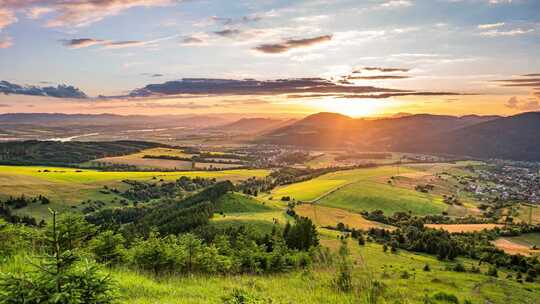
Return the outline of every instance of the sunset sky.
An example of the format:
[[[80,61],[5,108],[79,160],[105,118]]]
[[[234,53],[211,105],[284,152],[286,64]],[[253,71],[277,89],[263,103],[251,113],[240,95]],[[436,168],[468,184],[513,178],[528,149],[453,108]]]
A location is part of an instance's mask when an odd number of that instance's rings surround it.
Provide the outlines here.
[[[378,116],[401,112],[462,115],[469,114],[509,114],[540,110],[540,0],[331,0],[290,1],[276,0],[184,0],[0,0],[0,113],[27,112],[103,113],[130,114],[239,113],[285,113],[302,115],[323,111],[337,112],[354,116]]]

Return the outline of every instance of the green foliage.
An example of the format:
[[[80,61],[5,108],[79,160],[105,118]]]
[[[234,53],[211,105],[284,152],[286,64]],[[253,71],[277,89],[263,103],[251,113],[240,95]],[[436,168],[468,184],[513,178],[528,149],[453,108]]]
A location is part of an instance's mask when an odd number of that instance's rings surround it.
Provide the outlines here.
[[[451,303],[458,304],[459,302],[459,300],[455,295],[443,292],[439,292],[435,294],[434,294],[432,298],[438,301],[442,301],[447,303]]]
[[[309,218],[305,217],[297,217],[295,225],[291,226],[288,222],[285,228],[283,236],[288,247],[294,249],[306,251],[311,247],[315,247],[319,245],[318,234],[315,226]]]
[[[126,255],[124,246],[125,240],[123,236],[112,231],[109,230],[99,234],[93,239],[89,243],[89,247],[91,251],[94,255],[97,261],[103,263],[107,265],[113,265],[120,264],[124,260]]]
[[[71,213],[61,215],[55,225],[50,227],[47,233],[50,238],[56,238],[61,248],[65,248],[67,250],[72,250],[83,247],[92,236],[96,233],[97,229],[95,226],[87,222],[82,216]]]
[[[101,273],[96,265],[87,261],[83,261],[65,245],[74,245],[61,237],[56,221],[56,212],[53,216],[52,230],[47,239],[47,248],[50,253],[42,257],[39,265],[33,265],[36,271],[19,274],[1,274],[0,279],[0,303],[12,304],[27,303],[90,304],[106,304],[115,302],[117,295],[111,279]],[[70,234],[69,227],[63,227],[62,234]]]

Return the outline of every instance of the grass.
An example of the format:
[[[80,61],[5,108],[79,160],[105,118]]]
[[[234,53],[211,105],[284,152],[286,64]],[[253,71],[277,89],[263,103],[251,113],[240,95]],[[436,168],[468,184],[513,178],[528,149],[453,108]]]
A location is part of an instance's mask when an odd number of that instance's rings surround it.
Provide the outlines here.
[[[354,260],[353,281],[357,287],[351,292],[345,293],[337,291],[332,284],[335,273],[334,267],[318,267],[309,271],[295,271],[283,274],[255,275],[210,276],[200,275],[161,277],[156,279],[151,276],[128,269],[111,269],[112,277],[118,282],[122,303],[139,304],[162,303],[223,303],[222,298],[230,294],[233,289],[242,289],[262,299],[272,299],[272,303],[297,303],[301,304],[322,303],[369,303],[363,299],[367,291],[361,287],[368,282],[369,276],[382,283],[382,295],[377,302],[382,304],[399,303],[423,303],[425,295],[432,296],[441,292],[454,295],[463,303],[468,300],[476,304],[490,303],[497,304],[507,304],[514,303],[535,304],[540,294],[540,283],[518,283],[513,279],[504,279],[506,275],[505,271],[499,270],[499,278],[489,277],[483,274],[461,273],[445,270],[452,263],[439,261],[434,257],[401,251],[397,253],[383,253],[380,245],[371,243],[361,247],[350,241],[349,245]],[[335,250],[339,243],[336,239],[327,239],[322,242]],[[463,259],[459,260],[468,268],[478,263]],[[426,272],[422,270],[425,264],[429,264],[432,271]],[[402,277],[405,272],[409,274],[409,278]]]
[[[399,211],[406,212],[410,211],[414,214],[422,215],[431,214],[439,214],[448,209],[448,205],[443,203],[441,194],[422,193],[412,189],[408,185],[400,187],[399,182],[390,184],[387,183],[391,178],[397,176],[397,166],[381,166],[381,167],[341,171],[327,174],[311,180],[278,188],[271,193],[272,197],[280,198],[287,195],[296,200],[315,202],[324,206],[359,212],[363,210],[373,211],[378,209],[382,210],[387,214],[392,214]],[[418,183],[424,180],[426,175],[437,169],[442,170],[455,165],[451,164],[441,164],[438,168],[436,163],[425,167],[413,165],[400,167],[398,180],[405,175],[409,180],[415,177],[421,179]]]
[[[107,172],[87,169],[79,170],[71,168],[34,166],[0,166],[0,199],[4,199],[10,196],[34,196],[43,195],[49,198],[52,203],[47,205],[32,204],[18,211],[40,218],[45,217],[48,213],[46,209],[50,207],[60,210],[66,209],[88,199],[110,202],[115,198],[121,198],[113,193],[102,193],[103,186],[116,187],[122,190],[127,187],[121,180],[132,179],[146,181],[150,181],[154,179],[175,180],[182,176],[212,178],[223,180],[228,179],[234,181],[255,177],[262,177],[268,174],[268,170],[246,170],[202,171],[154,172]]]
[[[499,278],[486,276],[487,265],[481,265],[481,274],[466,272],[457,272],[446,270],[456,262],[441,261],[432,256],[399,250],[397,253],[383,252],[381,245],[369,242],[364,246],[359,246],[350,239],[349,244],[353,261],[353,282],[356,286],[352,292],[338,292],[333,286],[332,282],[337,270],[332,266],[316,266],[309,270],[302,270],[279,274],[259,275],[252,274],[221,276],[193,275],[156,277],[127,268],[115,268],[107,270],[118,285],[121,303],[140,304],[167,303],[176,304],[223,303],[222,298],[230,294],[233,289],[242,289],[262,299],[272,299],[272,303],[325,303],[332,304],[351,303],[368,304],[364,297],[368,291],[365,287],[371,279],[382,283],[381,295],[377,303],[384,304],[402,303],[407,304],[423,303],[426,295],[432,297],[439,292],[454,295],[463,303],[468,300],[475,304],[491,303],[496,304],[535,304],[540,296],[540,283],[516,283],[515,274],[499,268]],[[17,255],[12,259],[0,264],[0,272],[16,272],[29,269],[28,260],[22,255]],[[322,235],[321,243],[335,252],[340,245],[335,232]],[[476,260],[458,259],[468,269],[479,264]],[[432,271],[427,272],[422,270],[427,263]],[[506,279],[509,274],[514,277]],[[406,279],[404,273],[409,274]],[[432,303],[446,303],[436,301]]]
[[[190,158],[194,155],[185,153],[184,150],[168,148],[151,148],[153,149],[148,149],[132,154],[123,156],[102,158],[86,163],[90,165],[94,163],[110,163],[131,165],[146,169],[153,168],[179,170],[188,170],[194,168],[191,161],[165,159],[144,158],[144,156],[164,156],[162,155],[185,158]],[[194,167],[198,169],[213,168],[219,168],[221,169],[238,167],[238,164],[227,164],[211,163],[197,162]]]
[[[411,212],[416,215],[439,214],[446,210],[448,206],[442,202],[440,198],[433,197],[428,194],[422,193],[412,190],[394,187],[394,186],[382,183],[369,181],[365,181],[348,185],[335,192],[321,199],[318,203],[324,206],[339,208],[358,212],[364,210],[370,211],[381,210],[386,214],[390,215],[396,212]]]
[[[260,212],[271,211],[275,209],[275,208],[267,206],[266,203],[258,201],[251,197],[237,193],[227,193],[220,198],[217,202],[218,212],[229,213],[256,213]]]
[[[318,226],[329,226],[336,227],[337,223],[342,223],[351,228],[367,230],[372,227],[390,229],[393,227],[375,222],[370,221],[364,218],[359,214],[340,209],[321,206],[316,205],[318,204],[302,204],[295,207],[296,213],[301,216],[308,217]]]

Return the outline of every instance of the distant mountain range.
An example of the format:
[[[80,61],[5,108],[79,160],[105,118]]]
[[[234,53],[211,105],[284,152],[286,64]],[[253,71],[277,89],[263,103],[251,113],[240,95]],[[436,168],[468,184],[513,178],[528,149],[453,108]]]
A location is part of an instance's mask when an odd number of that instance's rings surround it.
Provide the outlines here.
[[[320,113],[309,116],[295,123],[273,131],[258,138],[257,142],[308,147],[330,148],[347,147],[367,150],[449,154],[485,158],[503,158],[507,159],[540,161],[540,113],[532,112],[509,117],[469,115],[460,117],[424,114],[402,116],[369,120],[365,119],[355,119],[340,114],[330,113]]]
[[[239,133],[244,133],[255,134],[267,132],[290,125],[298,121],[294,119],[288,119],[284,120],[282,119],[260,118],[243,118],[234,122],[216,127],[213,128],[224,132]]]

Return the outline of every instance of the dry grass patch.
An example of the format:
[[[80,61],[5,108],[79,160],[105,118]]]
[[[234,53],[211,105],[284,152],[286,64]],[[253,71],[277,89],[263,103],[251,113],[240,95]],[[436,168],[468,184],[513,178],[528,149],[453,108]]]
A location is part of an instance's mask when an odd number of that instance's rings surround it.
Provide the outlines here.
[[[321,206],[314,204],[300,204],[295,209],[296,213],[302,216],[310,218],[318,226],[330,226],[334,227],[340,222],[352,228],[361,229],[366,230],[370,228],[380,228],[393,229],[393,227],[365,219],[359,214],[351,212],[341,209]]]
[[[504,251],[505,253],[515,255],[519,254],[525,256],[540,255],[540,250],[532,250],[531,247],[521,244],[515,242],[508,238],[500,238],[493,242],[494,245],[498,248]]]
[[[451,233],[475,232],[485,230],[489,230],[493,229],[497,227],[501,227],[504,225],[494,224],[427,224],[424,226],[431,228],[438,229],[442,229]]]

